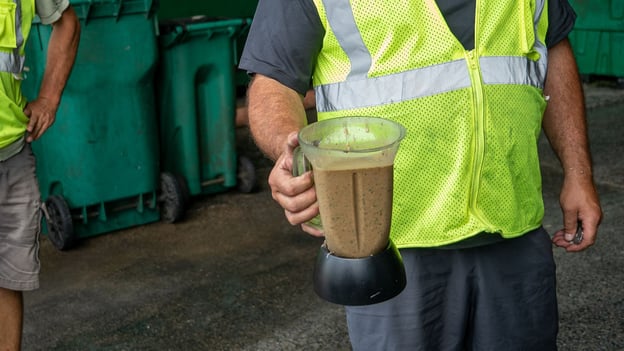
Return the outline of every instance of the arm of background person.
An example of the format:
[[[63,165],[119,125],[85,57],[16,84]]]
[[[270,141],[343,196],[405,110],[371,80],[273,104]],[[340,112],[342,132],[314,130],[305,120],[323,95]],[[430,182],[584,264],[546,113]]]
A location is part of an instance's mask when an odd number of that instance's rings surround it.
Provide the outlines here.
[[[80,34],[80,25],[74,9],[70,5],[63,13],[59,20],[53,23],[52,32],[48,46],[46,65],[38,97],[34,100],[28,103],[24,110],[25,114],[31,118],[27,127],[29,134],[27,141],[31,142],[39,138],[54,122],[61,97],[75,60]]]
[[[318,206],[313,185],[312,172],[308,172],[298,177],[292,177],[293,164],[292,160],[294,147],[298,146],[297,133],[307,122],[302,96],[294,90],[271,78],[256,73],[248,90],[249,122],[250,130],[257,146],[270,158],[276,162],[269,176],[269,184],[271,188],[273,198],[284,209],[286,217],[291,224],[295,225],[302,224],[302,229],[312,235],[317,236],[323,236],[319,231],[304,224],[318,214]]]
[[[548,50],[548,72],[544,92],[549,98],[543,121],[543,128],[546,135],[563,168],[564,178],[560,196],[560,202],[563,214],[563,229],[554,234],[553,243],[571,252],[584,250],[595,243],[597,233],[597,229],[602,217],[602,213],[593,179],[592,164],[587,133],[584,98],[577,67],[569,41],[566,38]],[[585,234],[583,240],[579,245],[571,243],[571,236],[576,232],[579,221]]]

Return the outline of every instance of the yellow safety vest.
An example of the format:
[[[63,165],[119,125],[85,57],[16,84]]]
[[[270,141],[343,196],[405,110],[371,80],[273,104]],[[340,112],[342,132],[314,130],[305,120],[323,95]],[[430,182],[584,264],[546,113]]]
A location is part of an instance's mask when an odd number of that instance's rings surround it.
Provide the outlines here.
[[[21,92],[22,71],[24,66],[24,48],[31,26],[35,11],[35,0],[0,0],[0,148],[7,146],[20,138],[24,135],[28,120],[23,111],[26,101]]]
[[[475,49],[467,51],[452,33],[434,0],[389,0],[372,2],[367,0],[314,0],[326,32],[313,77],[319,120],[341,116],[379,116],[399,122],[407,128],[407,135],[401,144],[395,163],[395,183],[391,236],[398,247],[431,247],[454,243],[483,232],[499,233],[506,238],[516,237],[539,226],[544,215],[537,144],[546,102],[543,92],[547,64],[546,31],[548,25],[546,0],[496,1],[476,0]]]

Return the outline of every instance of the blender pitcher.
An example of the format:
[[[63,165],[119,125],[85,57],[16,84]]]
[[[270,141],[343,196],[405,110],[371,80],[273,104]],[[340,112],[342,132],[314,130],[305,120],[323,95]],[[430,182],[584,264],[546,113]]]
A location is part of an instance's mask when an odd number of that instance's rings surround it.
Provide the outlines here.
[[[314,174],[315,188],[321,216],[309,223],[323,229],[325,241],[318,255],[314,275],[315,291],[323,298],[331,302],[346,305],[360,305],[381,302],[397,295],[405,285],[405,275],[400,254],[389,237],[392,211],[393,173],[393,164],[399,145],[405,134],[405,128],[394,121],[376,117],[340,117],[317,122],[304,127],[298,134],[300,148],[294,154],[295,174],[299,174],[306,170],[305,159],[309,161]]]

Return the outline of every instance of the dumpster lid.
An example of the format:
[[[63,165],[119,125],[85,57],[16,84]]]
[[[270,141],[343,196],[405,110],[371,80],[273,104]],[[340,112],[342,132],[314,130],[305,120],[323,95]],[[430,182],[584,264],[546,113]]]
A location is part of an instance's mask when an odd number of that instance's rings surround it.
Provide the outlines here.
[[[249,22],[251,20],[240,18],[235,19],[220,17],[211,17],[203,15],[198,15],[194,16],[164,20],[159,22],[159,29],[161,34],[166,34],[174,32],[187,31],[191,30],[194,27],[200,27],[203,29],[223,27],[240,27]]]

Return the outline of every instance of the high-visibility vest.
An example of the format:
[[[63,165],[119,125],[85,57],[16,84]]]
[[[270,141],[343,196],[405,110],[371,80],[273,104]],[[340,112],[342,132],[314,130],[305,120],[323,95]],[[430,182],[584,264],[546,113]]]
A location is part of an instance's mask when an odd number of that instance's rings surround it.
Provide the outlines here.
[[[24,49],[30,30],[35,11],[35,0],[0,0],[0,148],[4,147],[23,137],[28,123],[28,118],[23,112],[26,101],[21,92],[21,83],[24,64]]]
[[[391,236],[397,247],[433,247],[454,243],[482,232],[498,233],[507,238],[516,237],[540,226],[544,211],[537,146],[546,99],[543,93],[547,64],[546,30],[548,25],[546,0],[494,1],[476,0],[475,29],[475,48],[467,51],[452,33],[434,0],[314,0],[326,32],[313,76],[319,120],[341,116],[377,116],[397,121],[406,127],[407,135],[401,144],[395,162],[394,191]]]

